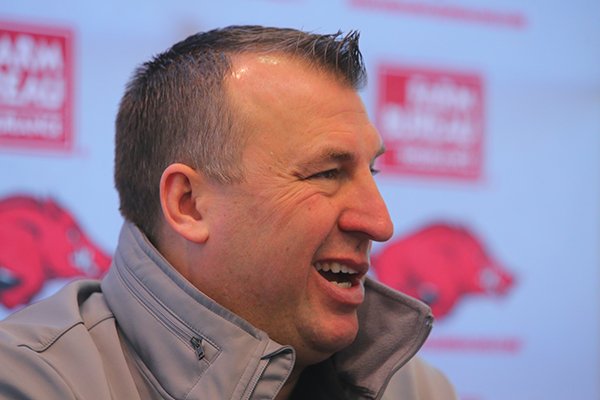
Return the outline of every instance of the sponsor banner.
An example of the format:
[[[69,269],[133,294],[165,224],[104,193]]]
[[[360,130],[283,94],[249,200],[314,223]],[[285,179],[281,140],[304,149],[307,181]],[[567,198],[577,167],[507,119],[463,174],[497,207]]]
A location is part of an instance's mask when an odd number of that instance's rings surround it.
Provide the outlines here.
[[[462,4],[458,1],[445,1],[442,3],[438,1],[424,0],[415,1],[407,0],[348,0],[351,7],[378,10],[388,13],[408,14],[426,16],[490,25],[514,29],[521,29],[526,27],[528,22],[526,17],[523,13],[516,11],[497,10],[482,8],[476,8],[469,5]]]
[[[57,150],[69,150],[72,144],[73,134],[73,34],[69,29],[10,23],[0,21],[0,147],[21,148],[37,148]]]
[[[381,168],[388,172],[400,175],[413,175],[478,180],[482,177],[484,126],[483,82],[479,75],[470,73],[388,65],[381,65],[378,71],[379,80],[376,111],[376,121],[385,142],[387,151],[381,158]]]

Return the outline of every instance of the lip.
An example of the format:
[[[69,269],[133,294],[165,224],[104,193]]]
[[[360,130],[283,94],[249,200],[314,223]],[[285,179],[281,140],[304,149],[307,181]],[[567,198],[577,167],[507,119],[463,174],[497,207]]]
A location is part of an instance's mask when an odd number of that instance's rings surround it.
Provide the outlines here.
[[[354,308],[359,306],[364,300],[364,278],[369,268],[368,263],[357,263],[352,261],[336,259],[330,259],[326,260],[320,260],[317,262],[326,263],[337,262],[341,264],[345,264],[359,273],[353,275],[353,280],[356,280],[357,284],[353,284],[351,288],[342,288],[330,282],[318,272],[313,263],[313,272],[317,275],[316,280],[321,291],[331,300],[341,306],[348,306]]]

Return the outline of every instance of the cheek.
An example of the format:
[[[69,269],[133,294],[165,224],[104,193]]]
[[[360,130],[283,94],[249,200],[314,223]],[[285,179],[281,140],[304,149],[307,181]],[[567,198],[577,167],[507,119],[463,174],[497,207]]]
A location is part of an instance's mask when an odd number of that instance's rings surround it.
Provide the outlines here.
[[[327,198],[314,196],[299,203],[293,203],[280,204],[273,208],[272,212],[267,215],[265,225],[270,232],[271,239],[278,243],[278,252],[291,258],[303,252],[310,252],[312,256],[316,250],[329,236],[336,225],[336,216],[335,209]]]
[[[305,218],[312,212],[322,207],[330,201],[328,197],[306,182],[296,182],[293,184],[267,185],[267,187],[256,191],[252,202],[248,208],[249,215],[258,223],[269,224],[280,226],[285,226],[286,222],[301,214]]]
[[[262,196],[255,201],[229,215],[227,227],[223,226],[220,228],[220,237],[226,239],[228,258],[235,258],[231,264],[234,270],[228,272],[236,275],[236,279],[249,282],[259,279],[263,280],[262,286],[268,287],[274,290],[278,287],[291,287],[304,281],[317,251],[327,240],[336,223],[334,207],[329,198],[321,195],[301,196],[297,193],[269,199]]]

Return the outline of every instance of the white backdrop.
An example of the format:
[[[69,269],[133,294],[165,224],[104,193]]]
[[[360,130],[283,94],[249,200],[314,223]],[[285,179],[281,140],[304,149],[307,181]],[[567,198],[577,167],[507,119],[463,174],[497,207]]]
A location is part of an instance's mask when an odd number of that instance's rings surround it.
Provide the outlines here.
[[[29,240],[26,233],[14,234],[14,211],[2,211],[2,201],[18,195],[33,200],[53,199],[65,215],[74,217],[93,246],[110,257],[121,224],[112,177],[114,118],[124,86],[136,66],[191,33],[231,24],[256,24],[286,26],[321,32],[361,30],[361,46],[369,72],[369,86],[361,93],[393,156],[384,160],[378,180],[396,226],[395,236],[389,244],[376,246],[377,268],[383,281],[385,261],[391,269],[390,285],[401,279],[401,253],[416,250],[415,244],[454,240],[464,252],[460,262],[439,260],[433,249],[419,254],[427,268],[414,272],[420,283],[415,291],[447,300],[448,307],[440,312],[430,341],[421,354],[450,377],[463,400],[544,399],[600,399],[600,22],[600,3],[589,1],[541,1],[412,0],[318,0],[126,1],[109,0],[98,2],[24,0],[0,2],[0,295],[33,278],[9,263],[21,259],[14,247]],[[25,132],[7,121],[15,112],[47,119],[51,109],[23,101],[18,105],[9,76],[39,76],[62,83],[64,101],[57,109],[69,137],[53,140]],[[21,54],[15,45],[18,32],[51,49],[54,42],[72,48],[72,59],[63,58],[62,67],[40,71],[14,61]],[[95,271],[42,266],[37,273],[41,286],[22,295],[35,299],[50,293],[72,276]],[[418,236],[418,230],[435,224],[442,228],[428,236]],[[466,260],[478,251],[485,251],[487,264]],[[0,317],[19,307],[6,302],[0,302]],[[458,236],[457,225],[468,231],[470,239]],[[78,259],[88,261],[92,253],[79,252]],[[41,86],[32,91],[47,100]],[[393,254],[393,246],[409,250]]]

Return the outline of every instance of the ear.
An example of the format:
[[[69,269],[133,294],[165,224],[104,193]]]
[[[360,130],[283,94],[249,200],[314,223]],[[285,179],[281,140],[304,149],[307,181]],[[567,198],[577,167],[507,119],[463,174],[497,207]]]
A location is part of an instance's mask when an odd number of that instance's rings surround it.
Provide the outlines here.
[[[206,196],[204,189],[204,177],[194,169],[184,164],[179,163],[175,163],[168,166],[163,172],[160,182],[160,198],[163,214],[166,222],[173,230],[186,239],[192,242],[199,243],[204,243],[208,238],[208,226],[205,218],[202,214],[201,207]]]

